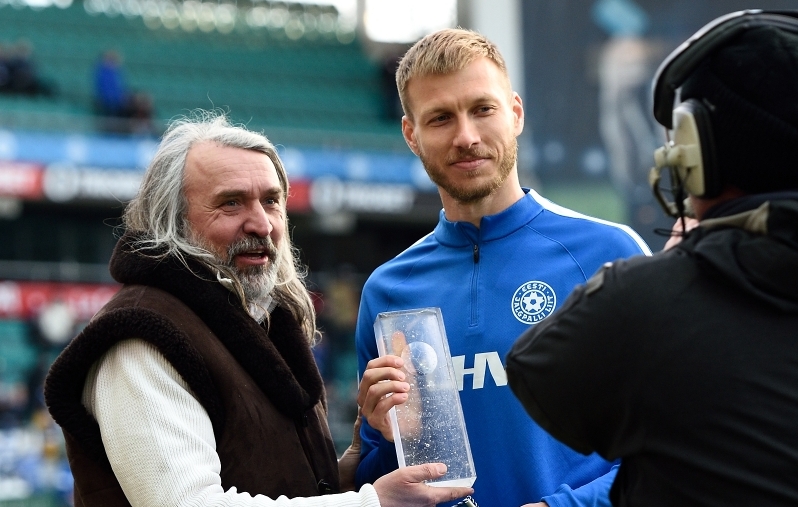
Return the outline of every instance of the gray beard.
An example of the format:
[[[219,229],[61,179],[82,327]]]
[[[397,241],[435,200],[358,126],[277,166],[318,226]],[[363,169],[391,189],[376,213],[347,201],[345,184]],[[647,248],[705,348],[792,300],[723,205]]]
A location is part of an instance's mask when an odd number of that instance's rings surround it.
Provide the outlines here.
[[[263,322],[267,314],[271,312],[276,303],[272,296],[272,291],[276,285],[278,268],[276,264],[277,254],[269,240],[267,246],[269,250],[269,263],[264,266],[253,266],[240,270],[235,264],[233,259],[237,249],[246,250],[259,240],[250,241],[246,239],[232,245],[228,250],[227,260],[221,263],[233,273],[241,285],[244,297],[243,303],[251,317],[259,323]]]
[[[252,304],[270,295],[276,285],[277,275],[276,265],[271,260],[267,266],[259,266],[242,270],[238,269],[233,263],[222,263],[227,267],[231,269],[241,284],[246,301]]]
[[[277,277],[277,262],[278,252],[269,238],[261,238],[245,237],[229,246],[225,259],[216,259],[224,266],[234,273],[242,287],[246,302],[251,305],[270,297],[271,293],[276,285]],[[241,269],[236,266],[234,259],[237,254],[259,247],[265,247],[269,261],[266,266],[253,266]]]
[[[272,303],[271,294],[277,284],[278,270],[278,252],[270,238],[256,238],[249,236],[245,237],[229,246],[223,259],[216,251],[201,238],[197,238],[194,234],[190,233],[189,243],[210,253],[214,258],[213,266],[217,271],[221,268],[226,268],[225,273],[231,273],[241,285],[244,298],[243,302],[252,314],[254,309],[262,308],[264,310],[255,313],[261,313],[269,310]],[[236,266],[234,258],[238,254],[259,247],[265,247],[269,261],[265,266],[253,266],[241,269]],[[232,286],[227,288],[232,290]]]
[[[264,276],[254,280],[250,280],[252,273],[241,275],[241,271],[234,268],[229,268],[234,273],[228,273],[236,278],[240,285],[243,298],[242,303],[252,318],[261,324],[265,319],[266,315],[270,313],[277,304],[277,301],[272,297],[271,293],[276,283],[276,269],[264,269]],[[232,279],[223,277],[221,271],[217,270],[217,279],[220,284],[235,294],[239,294]]]

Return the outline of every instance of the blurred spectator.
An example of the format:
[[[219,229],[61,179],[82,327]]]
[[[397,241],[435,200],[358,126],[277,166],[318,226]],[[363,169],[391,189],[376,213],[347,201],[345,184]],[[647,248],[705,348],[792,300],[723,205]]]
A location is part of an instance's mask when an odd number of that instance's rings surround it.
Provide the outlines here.
[[[40,409],[34,413],[29,426],[24,429],[32,441],[26,452],[17,454],[17,461],[15,466],[17,475],[27,483],[35,498],[43,499],[48,498],[51,504],[62,505],[71,505],[71,499],[73,491],[73,479],[66,456],[62,433],[50,416],[46,409]]]
[[[125,133],[154,133],[152,121],[153,106],[151,97],[144,92],[128,90],[122,70],[122,59],[120,54],[110,49],[102,54],[94,70],[94,99],[96,113],[102,118],[101,129],[107,131]]]
[[[128,99],[121,68],[121,57],[116,51],[106,51],[102,55],[95,69],[94,79],[95,103],[98,113],[104,116],[122,117],[128,115]]]
[[[59,428],[44,408],[34,413],[29,423],[11,428],[0,429],[0,505],[67,507],[73,505],[73,479],[66,456],[63,436]]]
[[[32,56],[33,52],[33,47],[27,40],[21,39],[14,45],[10,47],[0,46],[0,92],[7,93],[34,96],[38,95],[51,96],[55,95],[55,86],[40,77]]]
[[[133,92],[130,97],[131,105],[131,109],[129,127],[129,132],[137,134],[157,134],[153,120],[153,103],[152,98],[149,94],[142,92]]]

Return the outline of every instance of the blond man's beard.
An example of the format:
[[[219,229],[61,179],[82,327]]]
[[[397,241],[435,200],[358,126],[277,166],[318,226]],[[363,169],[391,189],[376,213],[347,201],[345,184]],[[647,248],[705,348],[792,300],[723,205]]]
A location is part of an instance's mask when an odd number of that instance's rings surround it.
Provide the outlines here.
[[[491,180],[479,186],[467,185],[457,185],[450,180],[445,169],[434,163],[431,159],[427,157],[423,150],[419,150],[419,157],[427,173],[432,181],[458,202],[466,204],[477,202],[492,194],[501,187],[516,164],[517,158],[517,139],[513,137],[504,145],[503,156],[497,160],[498,168],[496,176]],[[470,158],[489,158],[496,159],[496,154],[491,151],[479,148],[459,149],[454,156],[448,156],[443,164],[449,164],[461,159]],[[473,175],[479,174],[477,169]]]

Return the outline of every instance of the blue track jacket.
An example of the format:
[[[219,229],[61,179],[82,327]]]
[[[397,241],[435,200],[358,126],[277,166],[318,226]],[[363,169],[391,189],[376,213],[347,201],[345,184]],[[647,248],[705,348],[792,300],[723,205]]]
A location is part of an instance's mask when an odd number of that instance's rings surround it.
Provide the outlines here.
[[[615,475],[614,465],[595,455],[584,456],[553,439],[531,419],[509,389],[502,361],[519,335],[557,309],[576,285],[583,283],[606,262],[639,254],[651,254],[647,245],[631,228],[588,217],[551,203],[531,190],[525,189],[526,195],[506,210],[482,219],[480,229],[467,222],[449,222],[442,211],[435,230],[372,273],[363,289],[356,338],[360,376],[370,360],[378,356],[373,326],[377,313],[427,307],[441,307],[476,470],[475,499],[480,507],[516,507],[543,499],[552,507],[577,506],[609,506],[608,492]],[[358,485],[373,481],[397,467],[395,447],[364,421],[362,428],[362,460],[357,473]]]

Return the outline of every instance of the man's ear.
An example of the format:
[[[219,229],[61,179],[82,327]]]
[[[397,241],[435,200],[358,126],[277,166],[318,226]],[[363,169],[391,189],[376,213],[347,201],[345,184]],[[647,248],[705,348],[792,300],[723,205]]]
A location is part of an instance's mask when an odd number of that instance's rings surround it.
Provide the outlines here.
[[[415,135],[415,131],[413,123],[406,115],[402,117],[402,133],[405,140],[407,144],[411,150],[414,154],[419,155],[418,144]]]
[[[515,117],[514,128],[515,126],[515,135],[516,137],[522,133],[524,126],[525,113],[524,112],[522,100],[517,92],[513,92],[512,103],[512,110]]]

